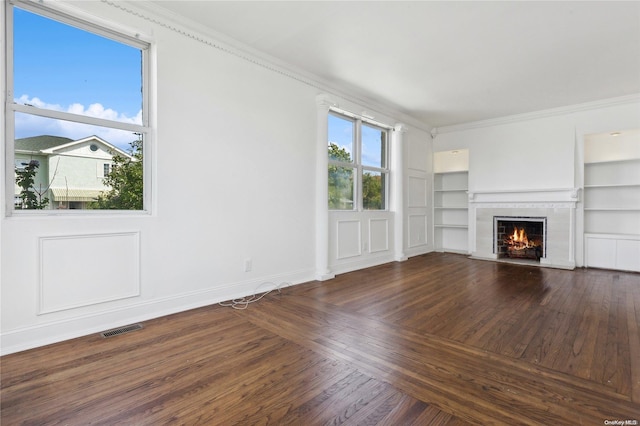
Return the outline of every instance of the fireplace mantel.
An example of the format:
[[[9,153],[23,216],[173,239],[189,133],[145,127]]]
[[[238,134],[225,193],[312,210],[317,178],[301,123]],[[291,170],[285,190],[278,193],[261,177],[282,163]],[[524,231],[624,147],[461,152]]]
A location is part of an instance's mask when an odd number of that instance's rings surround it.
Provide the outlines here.
[[[472,257],[490,260],[497,260],[498,256],[494,251],[494,216],[517,216],[546,217],[548,221],[548,249],[545,253],[545,257],[540,259],[540,266],[545,266],[571,269],[575,268],[575,240],[576,206],[579,200],[579,188],[560,188],[554,189],[495,190],[483,191],[468,191],[470,242]]]
[[[532,189],[510,190],[472,191],[468,191],[469,204],[508,204],[509,206],[523,204],[528,204],[539,208],[542,203],[552,208],[561,207],[570,208],[575,206],[579,199],[579,188],[562,188],[560,189]]]

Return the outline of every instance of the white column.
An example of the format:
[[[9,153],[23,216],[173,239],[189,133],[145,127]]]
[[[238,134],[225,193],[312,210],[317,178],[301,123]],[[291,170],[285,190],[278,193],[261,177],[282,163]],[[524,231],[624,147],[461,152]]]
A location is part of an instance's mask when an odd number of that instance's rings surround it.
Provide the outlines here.
[[[405,215],[404,194],[404,176],[405,172],[404,167],[404,135],[407,127],[403,124],[399,123],[394,126],[394,130],[391,142],[391,202],[390,207],[394,214],[394,257],[396,261],[404,261],[408,259],[404,251],[404,219]]]
[[[318,95],[316,99],[317,107],[317,130],[316,153],[316,224],[316,279],[322,281],[334,278],[336,276],[329,270],[329,224],[328,201],[328,151],[327,147],[328,135],[328,115],[329,109],[333,104],[326,95]]]

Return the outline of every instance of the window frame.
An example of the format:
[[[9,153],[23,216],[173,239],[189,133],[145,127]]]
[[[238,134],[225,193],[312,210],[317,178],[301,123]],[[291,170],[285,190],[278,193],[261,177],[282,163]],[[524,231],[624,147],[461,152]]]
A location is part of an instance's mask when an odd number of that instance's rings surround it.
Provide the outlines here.
[[[152,128],[150,124],[151,108],[150,94],[151,80],[151,56],[152,42],[144,39],[137,33],[128,34],[126,30],[111,28],[103,22],[98,23],[93,19],[38,3],[19,0],[5,2],[2,19],[5,24],[5,43],[2,67],[5,73],[5,93],[3,117],[5,128],[5,179],[4,186],[5,190],[4,211],[6,217],[15,216],[43,215],[48,216],[123,214],[150,214],[152,202],[151,197],[151,149]],[[15,123],[15,113],[20,113],[47,118],[126,131],[139,134],[142,139],[143,149],[143,210],[53,210],[49,209],[37,210],[29,210],[15,209],[14,201]],[[14,45],[13,41],[14,27],[13,12],[15,7],[111,40],[128,45],[141,51],[141,96],[142,124],[135,124],[60,111],[19,104],[14,101]]]
[[[329,211],[340,212],[362,212],[366,211],[373,212],[379,212],[390,211],[389,201],[390,199],[390,177],[391,173],[390,164],[390,141],[392,128],[381,123],[332,107],[329,109],[328,114],[352,122],[354,126],[352,145],[352,161],[348,162],[333,159],[328,156],[328,165],[332,166],[353,168],[355,170],[353,194],[353,209],[331,209],[327,202],[327,207]],[[385,163],[383,167],[379,167],[363,165],[362,158],[362,127],[363,125],[380,130],[385,134],[384,155],[383,159]],[[365,209],[363,197],[363,175],[365,171],[369,171],[378,173],[385,175],[383,191],[384,207],[381,209]],[[328,146],[329,140],[326,141]]]

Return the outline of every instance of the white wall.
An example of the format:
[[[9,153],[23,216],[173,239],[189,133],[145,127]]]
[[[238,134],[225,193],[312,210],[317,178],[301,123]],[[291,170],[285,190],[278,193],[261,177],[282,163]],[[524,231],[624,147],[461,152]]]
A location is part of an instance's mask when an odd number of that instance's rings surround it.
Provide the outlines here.
[[[435,152],[457,149],[469,149],[469,188],[470,192],[497,191],[557,190],[581,187],[584,139],[586,134],[617,131],[640,128],[640,96],[631,96],[621,98],[516,116],[438,129],[433,144]],[[576,266],[583,266],[583,227],[581,215],[578,214],[575,233],[576,255]]]
[[[307,84],[157,24],[102,2],[77,2],[73,4],[100,21],[136,32],[153,43],[155,110],[152,115],[156,136],[145,154],[153,163],[153,203],[151,215],[3,216],[1,223],[1,333],[3,354],[250,294],[263,282],[295,284],[315,279],[315,228],[316,96],[325,89]],[[428,133],[409,127],[411,142],[420,145]],[[244,272],[245,259],[252,259],[252,271]],[[83,262],[68,262],[75,255]],[[370,111],[376,106],[363,105]]]
[[[438,129],[433,143],[434,151],[442,151],[469,148],[469,184],[472,191],[573,188],[576,184],[576,161],[581,160],[580,149],[585,134],[640,128],[640,97],[630,97],[607,102],[579,105],[551,111],[543,111],[537,113]]]

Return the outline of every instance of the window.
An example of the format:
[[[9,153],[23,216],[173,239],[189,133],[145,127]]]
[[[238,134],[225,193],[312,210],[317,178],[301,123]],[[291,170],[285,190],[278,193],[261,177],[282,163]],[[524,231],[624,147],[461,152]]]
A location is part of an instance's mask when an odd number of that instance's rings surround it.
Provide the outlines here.
[[[388,206],[388,187],[389,177],[388,154],[388,141],[389,133],[388,129],[363,121],[356,117],[352,117],[331,111],[328,118],[328,151],[329,163],[328,178],[329,194],[328,207],[332,210],[386,210]]]
[[[149,132],[147,116],[147,69],[149,45],[136,37],[118,33],[52,10],[38,2],[6,2],[7,56],[7,95],[5,124],[7,145],[7,154],[14,166],[12,170],[7,170],[7,193],[14,198],[14,210],[35,209],[93,209],[144,210],[146,193],[143,151]]]

